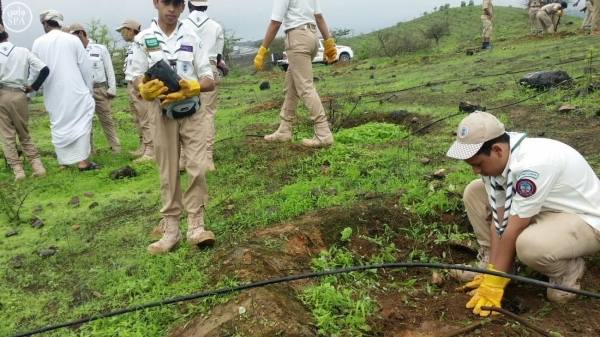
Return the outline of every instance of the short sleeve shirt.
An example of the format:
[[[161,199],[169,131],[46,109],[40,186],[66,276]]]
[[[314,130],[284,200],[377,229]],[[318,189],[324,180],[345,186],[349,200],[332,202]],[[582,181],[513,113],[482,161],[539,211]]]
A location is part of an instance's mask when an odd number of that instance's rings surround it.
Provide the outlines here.
[[[320,0],[274,0],[274,4],[271,17],[272,21],[282,22],[282,27],[285,32],[289,29],[298,27],[305,24],[316,24],[314,16],[322,13],[321,10]]]
[[[520,150],[515,160],[511,161],[510,168],[513,174],[514,193],[510,210],[510,214],[525,218],[531,217],[546,211],[572,213],[578,215],[585,221],[597,230],[600,230],[600,181],[584,157],[568,145],[551,139],[535,138],[526,138],[520,146]]]
[[[487,15],[487,12],[486,14],[485,9],[488,9],[490,14],[493,14],[493,6],[491,2],[491,0],[483,0],[482,9],[483,10],[482,13],[483,15]]]

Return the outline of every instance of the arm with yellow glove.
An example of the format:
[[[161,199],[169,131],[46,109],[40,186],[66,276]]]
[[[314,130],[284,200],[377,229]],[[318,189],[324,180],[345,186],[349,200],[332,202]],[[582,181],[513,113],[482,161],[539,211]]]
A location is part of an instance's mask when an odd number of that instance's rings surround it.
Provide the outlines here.
[[[476,290],[472,290],[470,294],[472,297],[466,305],[466,308],[473,309],[473,313],[480,316],[485,317],[489,316],[491,312],[494,316],[499,313],[483,310],[480,308],[485,306],[490,307],[496,307],[501,308],[501,302],[504,294],[504,290],[510,281],[510,279],[493,275],[487,274],[483,276],[483,281]],[[489,265],[487,269],[496,272],[501,272],[493,268],[493,265]]]
[[[264,58],[267,53],[269,49],[268,49],[261,45],[254,60],[254,66],[256,70],[261,71],[263,70],[263,66]]]
[[[199,95],[201,90],[200,84],[196,81],[192,80],[187,80],[181,79],[179,82],[180,89],[179,91],[167,94],[168,95],[162,94],[156,98],[163,99],[160,105],[163,107],[170,103],[178,102],[186,99],[194,97]]]
[[[145,75],[141,77],[141,82],[138,86],[139,91],[142,98],[147,101],[153,101],[168,91],[168,87],[164,85],[164,83],[158,79],[154,79],[150,81],[147,80]]]
[[[324,48],[323,58],[326,63],[330,64],[335,62],[337,57],[337,50],[335,46],[334,39],[330,37],[331,38],[329,38],[323,42]]]

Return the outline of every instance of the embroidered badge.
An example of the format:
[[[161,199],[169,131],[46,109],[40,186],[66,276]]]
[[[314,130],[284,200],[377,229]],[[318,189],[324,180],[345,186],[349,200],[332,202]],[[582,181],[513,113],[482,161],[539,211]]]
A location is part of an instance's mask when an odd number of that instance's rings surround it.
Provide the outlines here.
[[[525,198],[531,197],[532,196],[536,193],[537,189],[536,185],[535,184],[532,180],[528,179],[519,179],[516,184],[516,193]]]
[[[160,44],[157,38],[153,37],[154,38],[146,38],[145,41],[145,45],[147,52],[151,52],[162,51],[162,49],[160,46]]]
[[[517,175],[517,180],[519,180],[525,178],[537,179],[539,177],[539,173],[536,172],[532,170],[526,170]]]
[[[189,65],[186,63],[182,63],[181,67],[183,72],[186,73],[189,71]]]
[[[90,57],[100,57],[100,54],[90,54]]]
[[[193,52],[193,46],[187,45],[181,45],[180,50],[180,51]]]
[[[462,126],[459,131],[458,136],[461,138],[465,138],[468,134],[468,128],[466,126]]]

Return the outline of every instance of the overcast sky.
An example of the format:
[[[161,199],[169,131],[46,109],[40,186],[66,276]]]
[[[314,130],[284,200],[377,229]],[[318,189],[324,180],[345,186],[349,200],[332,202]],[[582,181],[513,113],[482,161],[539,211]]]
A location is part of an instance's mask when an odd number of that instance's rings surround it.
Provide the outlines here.
[[[31,48],[33,41],[44,32],[39,21],[39,14],[46,9],[56,9],[64,15],[66,25],[77,22],[85,25],[93,19],[99,19],[111,29],[118,27],[126,18],[134,18],[142,24],[142,28],[147,28],[151,19],[157,15],[151,0],[3,0],[3,19],[6,25],[12,27],[14,31],[23,30],[22,32],[9,32],[11,43]],[[461,0],[321,0],[323,14],[330,28],[340,28],[353,29],[354,36],[394,25],[399,22],[414,19],[426,11],[430,11],[435,7],[449,2],[452,7],[459,7]],[[207,12],[210,17],[220,22],[225,29],[244,40],[258,40],[263,38],[269,21],[273,0],[209,0],[211,4]],[[493,0],[495,6],[519,6],[521,0]],[[16,13],[18,9],[24,10],[25,15],[17,16],[13,15],[11,19],[14,24],[10,25],[8,15]],[[30,19],[28,7],[33,14],[33,20]],[[475,0],[475,5],[480,5],[482,0]],[[187,17],[187,10],[181,17]],[[120,37],[115,31],[114,38]],[[31,25],[24,29],[31,20]]]

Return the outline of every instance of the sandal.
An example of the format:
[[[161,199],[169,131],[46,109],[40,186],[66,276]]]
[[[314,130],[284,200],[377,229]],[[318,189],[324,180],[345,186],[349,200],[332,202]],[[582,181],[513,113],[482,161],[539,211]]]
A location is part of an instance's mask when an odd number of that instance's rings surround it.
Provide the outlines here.
[[[59,170],[63,171],[64,170],[68,169],[70,167],[67,165],[59,165]]]
[[[101,169],[103,165],[95,163],[91,161],[88,161],[87,166],[83,168],[79,167],[79,171],[88,171],[90,170]]]

